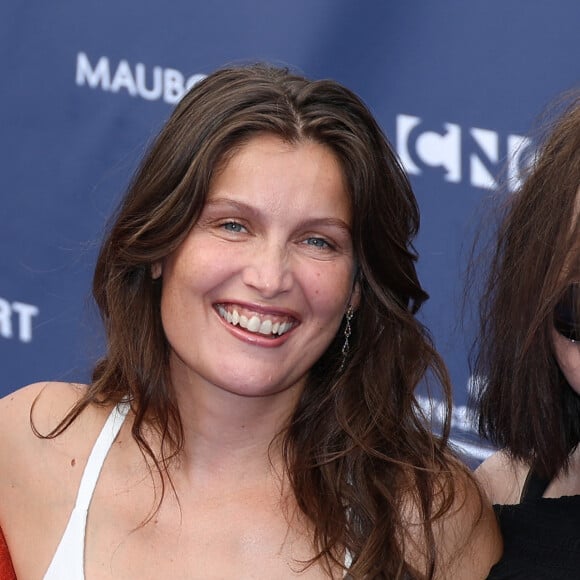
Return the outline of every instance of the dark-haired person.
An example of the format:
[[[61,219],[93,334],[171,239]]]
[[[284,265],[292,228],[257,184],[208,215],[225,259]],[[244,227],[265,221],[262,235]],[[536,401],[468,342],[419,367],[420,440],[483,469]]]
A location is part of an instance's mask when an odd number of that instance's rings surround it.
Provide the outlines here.
[[[90,386],[56,383],[35,384],[6,398],[0,406],[0,519],[19,577],[52,579],[233,578],[357,578],[484,578],[502,549],[493,512],[474,481],[446,447],[446,437],[432,436],[414,397],[414,388],[428,375],[436,377],[449,401],[447,372],[415,314],[427,296],[417,280],[412,240],[418,228],[418,210],[409,183],[373,117],[353,93],[333,81],[311,81],[286,71],[261,65],[220,69],[195,86],[178,105],[137,172],[101,249],[92,288],[106,328],[109,349],[95,368]]]
[[[482,464],[477,472],[496,508],[504,538],[505,553],[489,578],[571,579],[580,577],[580,356],[580,119],[580,96],[566,100],[567,106],[551,123],[528,175],[519,191],[509,198],[500,230],[481,310],[480,348],[475,368],[481,388],[478,397],[480,431],[502,449]]]

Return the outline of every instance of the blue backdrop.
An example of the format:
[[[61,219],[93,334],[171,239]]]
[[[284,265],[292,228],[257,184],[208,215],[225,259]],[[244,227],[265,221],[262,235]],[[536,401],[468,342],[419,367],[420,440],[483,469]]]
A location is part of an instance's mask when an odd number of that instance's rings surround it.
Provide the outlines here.
[[[464,332],[457,330],[465,255],[481,200],[493,190],[494,179],[504,164],[514,184],[531,148],[526,136],[534,118],[559,92],[578,85],[580,3],[576,0],[540,0],[407,2],[335,0],[231,0],[154,2],[149,0],[26,1],[4,0],[0,5],[0,61],[3,80],[0,95],[0,151],[2,162],[2,192],[0,196],[0,396],[33,381],[48,379],[87,380],[91,363],[101,352],[99,322],[90,301],[90,278],[102,230],[146,147],[185,89],[203,75],[224,64],[259,59],[294,66],[312,78],[334,77],[357,92],[374,112],[411,175],[422,211],[422,228],[418,241],[421,278],[431,297],[422,314],[449,366],[455,386],[454,436],[476,460],[485,452],[465,420],[466,391],[469,380]]]

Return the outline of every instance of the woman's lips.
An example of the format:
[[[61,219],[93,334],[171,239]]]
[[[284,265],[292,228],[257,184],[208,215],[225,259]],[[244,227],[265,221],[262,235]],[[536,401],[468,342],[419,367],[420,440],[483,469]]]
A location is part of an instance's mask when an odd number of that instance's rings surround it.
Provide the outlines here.
[[[221,303],[215,305],[215,309],[221,318],[233,326],[237,326],[249,332],[275,338],[284,335],[297,325],[296,319],[290,316],[264,312],[258,312],[247,307],[242,306],[238,304]]]

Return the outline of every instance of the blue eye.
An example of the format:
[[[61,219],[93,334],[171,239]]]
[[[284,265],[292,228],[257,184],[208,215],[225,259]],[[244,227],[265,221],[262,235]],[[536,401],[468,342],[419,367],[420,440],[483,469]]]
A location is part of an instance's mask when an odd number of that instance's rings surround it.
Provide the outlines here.
[[[222,226],[226,231],[236,233],[240,233],[244,231],[245,230],[244,226],[237,222],[231,221],[223,224],[222,225]]]
[[[324,249],[332,247],[330,245],[325,239],[316,237],[306,238],[306,244],[317,248]]]

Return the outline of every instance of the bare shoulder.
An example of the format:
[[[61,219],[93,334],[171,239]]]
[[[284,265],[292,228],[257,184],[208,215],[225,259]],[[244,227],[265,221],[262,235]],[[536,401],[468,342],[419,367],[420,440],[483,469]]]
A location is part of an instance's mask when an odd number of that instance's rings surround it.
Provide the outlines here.
[[[478,480],[485,491],[490,501],[495,504],[514,504],[519,503],[521,494],[529,468],[526,464],[512,458],[504,451],[498,451],[485,460],[475,471],[475,475]]]
[[[16,441],[22,442],[29,436],[34,434],[31,421],[34,421],[35,426],[40,432],[52,430],[79,399],[84,391],[85,386],[70,383],[52,382],[41,382],[26,386],[0,399],[0,454],[3,445]]]
[[[432,526],[434,547],[436,555],[435,578],[439,579],[470,580],[483,579],[487,577],[491,568],[500,558],[503,547],[499,528],[491,504],[475,478],[471,474],[468,469],[458,462],[450,461],[450,470],[437,476],[432,509]],[[412,566],[421,572],[426,571],[424,554],[428,553],[428,543],[422,531],[423,518],[417,516],[421,511],[415,506],[411,505],[411,519],[415,518],[414,532],[408,535],[406,550],[415,561],[409,560]]]
[[[0,399],[0,413],[6,413],[9,415],[15,411],[22,410],[29,412],[32,404],[38,399],[38,403],[46,409],[51,408],[55,410],[60,410],[69,407],[81,397],[87,385],[65,382],[55,382],[47,381],[30,384],[11,393]]]
[[[88,456],[110,410],[106,407],[94,404],[87,405],[63,431],[51,435],[86,392],[86,385],[56,382],[45,382],[30,385],[14,392],[0,400],[0,525],[5,535],[19,577],[41,577],[51,558],[71,512]],[[34,546],[34,558],[30,558],[30,546]]]
[[[29,486],[35,481],[29,479],[33,472],[38,480],[55,466],[62,464],[68,456],[75,457],[84,456],[89,448],[93,434],[97,432],[107,411],[96,407],[89,408],[81,414],[62,435],[55,439],[46,437],[63,419],[85,392],[87,386],[78,384],[55,382],[43,382],[26,386],[0,399],[0,492],[5,492],[19,484]]]

